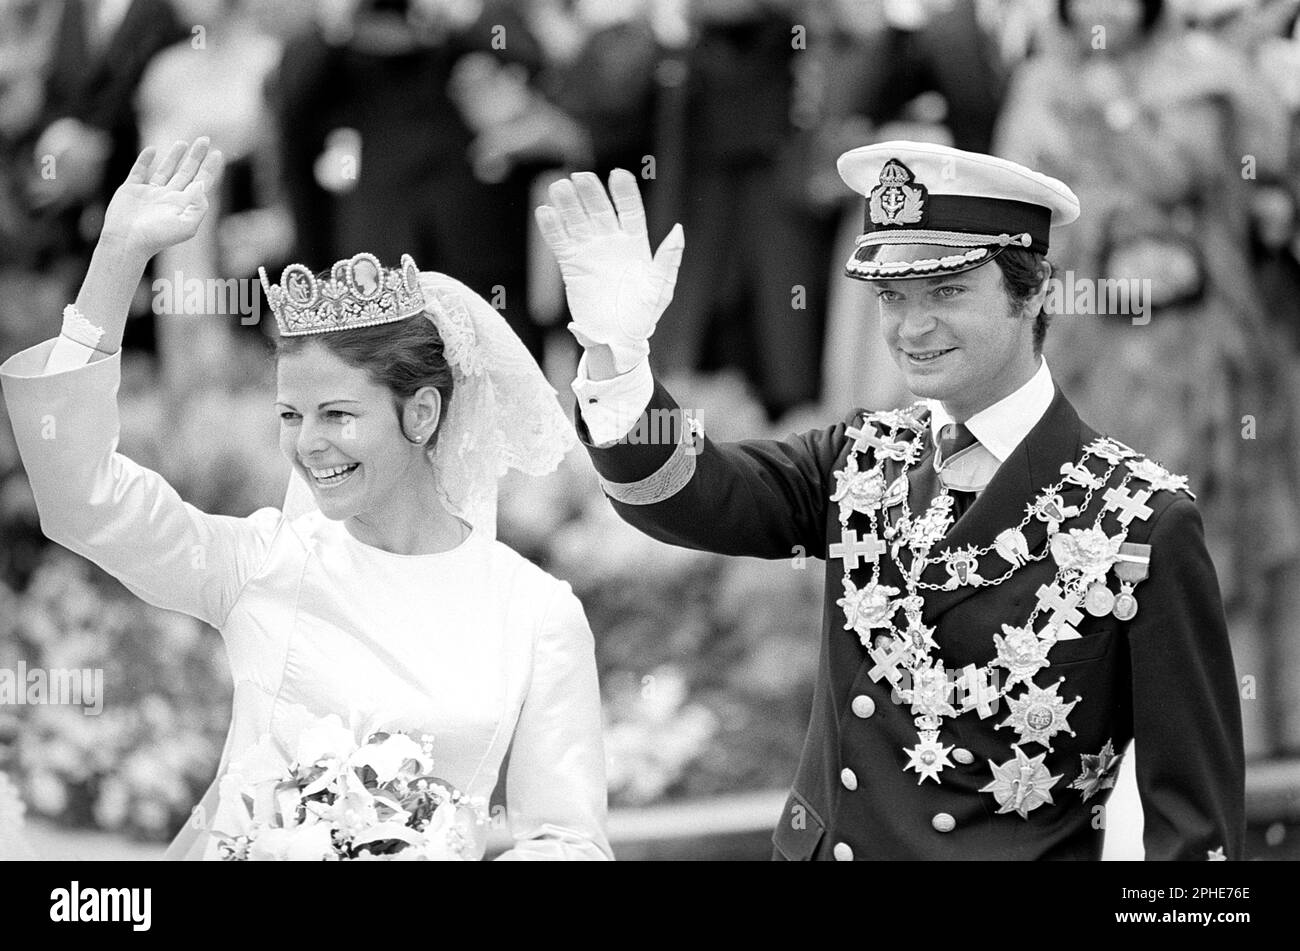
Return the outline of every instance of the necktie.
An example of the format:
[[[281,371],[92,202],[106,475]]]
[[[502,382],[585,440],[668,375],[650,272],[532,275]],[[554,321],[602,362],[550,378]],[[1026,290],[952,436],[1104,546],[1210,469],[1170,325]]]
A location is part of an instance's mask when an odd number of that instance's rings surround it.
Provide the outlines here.
[[[975,444],[977,440],[968,428],[962,423],[948,423],[940,428],[936,441],[939,450],[941,464],[945,464],[955,454]]]
[[[977,440],[968,428],[963,423],[948,423],[940,428],[936,441],[941,463],[946,464],[954,455],[975,444]],[[960,519],[967,509],[969,509],[975,498],[975,492],[960,490],[949,490],[954,500],[953,514],[955,519]]]
[[[950,494],[954,500],[953,512],[954,520],[960,519],[971,506],[976,498],[976,494],[972,491],[960,490],[950,490]]]

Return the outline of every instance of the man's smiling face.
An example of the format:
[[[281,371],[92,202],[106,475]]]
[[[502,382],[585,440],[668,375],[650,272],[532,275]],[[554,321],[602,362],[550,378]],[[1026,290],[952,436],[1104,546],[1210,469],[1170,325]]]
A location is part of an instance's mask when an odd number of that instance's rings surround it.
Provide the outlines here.
[[[914,395],[942,401],[958,419],[964,419],[1014,391],[1031,377],[1039,362],[1033,351],[1033,308],[1028,312],[1012,303],[1000,268],[992,262],[957,274],[905,280],[870,280],[878,299],[883,337]],[[880,260],[912,260],[950,255],[953,249],[924,246],[882,247]]]

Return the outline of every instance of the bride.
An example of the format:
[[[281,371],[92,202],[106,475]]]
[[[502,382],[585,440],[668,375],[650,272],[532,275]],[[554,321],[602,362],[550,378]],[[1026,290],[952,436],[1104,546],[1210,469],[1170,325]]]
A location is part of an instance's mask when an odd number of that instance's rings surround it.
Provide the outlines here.
[[[205,514],[182,500],[162,477],[117,453],[121,338],[129,301],[151,256],[194,235],[207,209],[206,193],[220,174],[222,156],[202,138],[159,155],[146,148],[113,198],[77,303],[65,310],[62,334],[13,356],[0,367],[5,398],[46,536],[97,563],[152,605],[193,615],[222,632],[234,679],[233,716],[216,779],[168,851],[167,858],[217,858],[219,838],[244,806],[223,778],[244,755],[271,742],[289,764],[304,718],[336,715],[362,738],[380,730],[432,735],[436,772],[469,798],[490,796],[507,755],[505,813],[514,842],[505,859],[612,859],[604,830],[606,797],[600,706],[591,631],[572,589],[495,540],[496,480],[510,467],[538,475],[553,470],[575,438],[549,385],[502,317],[466,286],[444,275],[418,271],[408,256],[393,270],[363,252],[317,277],[299,264],[286,268],[277,287],[261,274],[279,329],[276,408],[281,420],[280,448],[293,466],[285,504],[240,518]],[[467,857],[482,858],[487,833],[477,827]]]

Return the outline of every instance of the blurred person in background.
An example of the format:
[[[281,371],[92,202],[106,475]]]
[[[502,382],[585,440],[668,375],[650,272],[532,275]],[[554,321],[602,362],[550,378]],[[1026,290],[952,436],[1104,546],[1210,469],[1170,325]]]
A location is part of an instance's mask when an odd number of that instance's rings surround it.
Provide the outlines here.
[[[142,79],[137,99],[143,137],[149,141],[188,141],[208,133],[221,147],[227,162],[218,193],[210,196],[211,209],[193,240],[164,249],[156,258],[156,274],[165,282],[242,278],[252,287],[258,264],[288,261],[292,233],[286,207],[276,200],[278,177],[274,168],[273,130],[265,90],[282,57],[284,40],[308,28],[315,11],[310,0],[274,3],[269,0],[174,0],[177,14],[192,38],[163,51],[151,62]],[[186,306],[184,314],[169,312],[183,294],[155,293],[159,366],[164,384],[171,390],[174,406],[202,380],[216,380],[240,363],[229,358],[243,315],[228,309],[233,300],[204,299],[204,308],[214,302],[222,312],[209,313]]]
[[[603,173],[618,167],[641,169],[654,149],[658,81],[657,72],[664,50],[654,23],[658,0],[581,0],[572,4],[561,0],[544,0],[528,6],[530,24],[547,50],[549,69],[544,79],[548,96],[587,131],[590,166]]]
[[[676,295],[660,326],[655,368],[663,373],[738,367],[744,372],[772,420],[818,397],[826,283],[822,271],[825,224],[807,208],[804,182],[790,172],[788,151],[795,146],[793,67],[797,58],[808,55],[795,32],[798,4],[781,0],[691,0],[680,25],[678,44],[660,67],[667,82],[656,128],[656,180],[650,195],[652,227],[678,220],[691,234],[695,252],[683,265]]]
[[[126,176],[138,151],[139,130],[134,98],[145,69],[160,51],[188,36],[168,0],[65,0],[61,3],[50,58],[45,70],[45,85],[37,135],[31,151],[28,179],[29,200],[45,221],[42,266],[53,266],[73,280],[77,272],[84,271],[102,225],[103,212],[116,184]],[[128,322],[125,346],[153,349],[154,322],[148,315]]]
[[[827,248],[820,261],[848,259],[861,228],[861,204],[848,196],[834,171],[834,158],[854,145],[881,140],[927,141],[980,152],[989,150],[1007,79],[1006,57],[990,27],[1004,28],[1027,44],[1025,24],[1012,31],[1010,21],[1025,12],[1022,7],[965,0],[838,0],[816,7],[825,14],[828,39],[812,48],[821,90],[821,150],[811,165],[820,192],[840,215],[834,252]],[[855,405],[896,406],[911,402],[904,381],[882,343],[872,291],[858,282],[834,281],[830,286],[824,365],[823,401],[834,406],[845,400]]]
[[[1255,756],[1300,739],[1296,710],[1287,711],[1280,684],[1293,683],[1298,659],[1283,655],[1300,614],[1300,500],[1297,496],[1297,415],[1289,381],[1250,260],[1254,190],[1285,168],[1282,111],[1246,61],[1221,40],[1179,27],[1160,0],[1061,0],[1057,8],[1062,31],[1017,73],[997,135],[996,153],[1072,182],[1089,213],[1060,241],[1059,261],[1078,278],[1147,282],[1146,318],[1107,313],[1098,290],[1096,314],[1058,316],[1045,349],[1054,371],[1086,415],[1119,439],[1148,447],[1153,458],[1189,476],[1206,522],[1206,535],[1221,581],[1238,666],[1261,679],[1258,704],[1245,704],[1247,752]]]
[[[528,196],[533,175],[581,144],[580,130],[555,110],[548,110],[531,83],[542,64],[541,51],[514,2],[487,0],[332,0],[321,5],[317,26],[289,43],[275,85],[274,107],[284,184],[294,223],[295,259],[319,268],[361,246],[387,260],[407,251],[431,268],[454,273],[501,310],[535,356],[541,352],[544,334],[526,311]],[[541,121],[527,121],[530,109],[545,112]],[[514,134],[492,135],[510,125]]]
[[[0,344],[24,345],[39,339],[40,329],[35,322],[32,301],[44,298],[53,306],[65,292],[54,277],[38,274],[37,266],[44,263],[43,250],[52,243],[53,222],[40,214],[31,201],[32,150],[40,131],[46,91],[44,77],[59,23],[59,7],[30,0],[0,0]]]
[[[1266,180],[1262,175],[1252,192],[1254,225],[1252,251],[1260,292],[1267,305],[1267,316],[1292,345],[1292,369],[1300,372],[1300,215],[1296,214],[1300,201],[1300,0],[1181,0],[1186,15],[1197,14],[1196,22],[1207,30],[1212,28],[1251,61],[1268,90],[1282,102],[1288,117],[1289,160],[1284,174]]]

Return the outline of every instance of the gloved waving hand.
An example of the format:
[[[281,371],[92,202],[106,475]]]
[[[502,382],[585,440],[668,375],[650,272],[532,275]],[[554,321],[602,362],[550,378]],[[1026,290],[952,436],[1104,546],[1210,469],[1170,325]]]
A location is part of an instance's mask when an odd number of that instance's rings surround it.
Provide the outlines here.
[[[589,352],[608,346],[614,372],[624,373],[638,365],[649,353],[648,339],[671,300],[684,246],[682,225],[676,224],[652,257],[645,214],[635,177],[624,169],[615,169],[610,175],[608,196],[597,175],[582,171],[549,186],[550,204],[539,206],[535,214],[541,231],[559,264],[573,321],[567,327]]]

